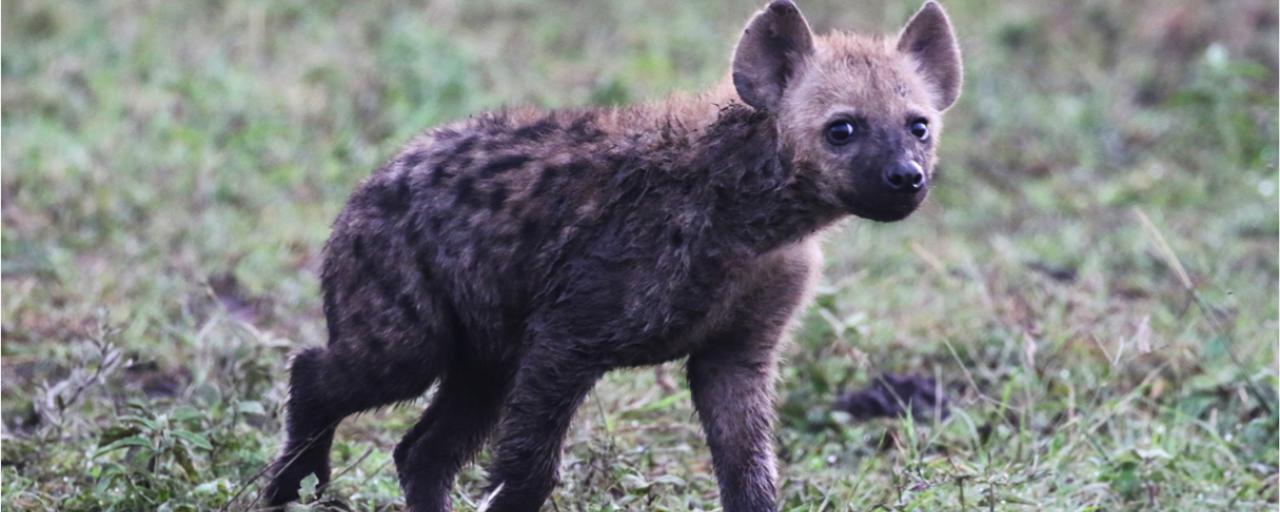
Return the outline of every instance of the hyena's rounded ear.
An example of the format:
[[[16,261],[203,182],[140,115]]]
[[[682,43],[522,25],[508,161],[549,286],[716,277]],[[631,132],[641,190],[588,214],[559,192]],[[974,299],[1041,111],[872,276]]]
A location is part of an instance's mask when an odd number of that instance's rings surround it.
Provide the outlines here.
[[[769,111],[776,110],[788,82],[801,62],[813,52],[813,37],[808,24],[796,5],[790,0],[774,0],[748,23],[738,43],[733,56],[732,73],[733,82],[739,96],[744,102],[758,109]]]
[[[963,77],[960,49],[947,15],[940,5],[933,1],[927,1],[915,15],[910,19],[899,35],[896,48],[912,58],[933,89],[936,108],[941,111],[951,106],[960,95]]]

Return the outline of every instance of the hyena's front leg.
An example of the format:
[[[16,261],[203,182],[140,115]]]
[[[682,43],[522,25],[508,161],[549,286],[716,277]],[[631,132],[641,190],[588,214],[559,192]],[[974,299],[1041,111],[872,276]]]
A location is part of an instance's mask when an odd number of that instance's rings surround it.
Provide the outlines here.
[[[772,333],[740,333],[741,338],[734,340],[715,339],[705,350],[690,357],[688,374],[693,400],[700,417],[711,452],[725,512],[756,512],[776,510],[776,466],[772,435],[774,415],[773,390],[775,360]]]
[[[490,490],[500,489],[487,510],[491,512],[537,511],[554,489],[563,440],[576,410],[605,370],[599,363],[571,349],[575,345],[561,342],[554,349],[546,344],[536,344],[522,359],[501,420],[499,438],[489,472]]]
[[[780,343],[796,311],[806,302],[819,255],[814,245],[805,245],[777,255],[768,268],[755,275],[754,289],[741,298],[736,307],[737,317],[725,323],[728,327],[711,335],[701,350],[689,356],[688,375],[694,404],[699,414],[711,451],[725,512],[772,511],[777,509],[776,466],[773,440],[775,370]]]

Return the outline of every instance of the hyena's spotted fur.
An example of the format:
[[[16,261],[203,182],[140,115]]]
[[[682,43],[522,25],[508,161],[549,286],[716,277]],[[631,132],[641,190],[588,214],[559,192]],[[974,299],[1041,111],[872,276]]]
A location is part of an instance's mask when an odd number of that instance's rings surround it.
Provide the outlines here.
[[[543,113],[525,110],[488,114],[430,130],[362,183],[338,218],[326,248],[322,279],[329,344],[299,352],[291,362],[286,445],[274,468],[266,499],[274,507],[296,498],[300,480],[314,472],[324,484],[329,477],[328,452],[337,422],[356,412],[417,397],[439,380],[439,390],[420,420],[396,447],[394,457],[409,507],[418,511],[447,510],[453,477],[496,429],[498,434],[489,474],[495,494],[490,510],[537,510],[553,488],[564,435],[576,409],[596,381],[612,368],[655,364],[687,356],[690,387],[708,439],[726,511],[775,509],[776,471],[771,441],[773,384],[779,341],[796,309],[804,303],[819,262],[814,233],[851,213],[879,220],[904,218],[924,198],[924,189],[890,192],[881,181],[886,168],[931,169],[940,114],[959,94],[959,59],[945,14],[928,2],[896,41],[839,34],[816,40],[793,3],[777,0],[751,20],[735,55],[733,79],[707,94],[619,110],[586,109]],[[862,137],[838,148],[823,136],[833,115],[856,118]],[[932,139],[912,139],[900,132],[916,117],[934,127]]]

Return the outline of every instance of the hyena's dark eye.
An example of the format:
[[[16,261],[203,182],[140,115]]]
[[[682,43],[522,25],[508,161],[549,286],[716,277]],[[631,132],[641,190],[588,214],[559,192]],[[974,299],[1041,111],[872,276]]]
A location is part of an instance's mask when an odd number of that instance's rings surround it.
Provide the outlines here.
[[[909,127],[911,134],[923,142],[929,138],[929,131],[927,121],[922,119],[920,119],[912,122]]]
[[[829,143],[836,145],[842,145],[848,143],[853,139],[855,132],[855,128],[852,122],[844,120],[835,121],[828,125],[826,129],[826,137]]]

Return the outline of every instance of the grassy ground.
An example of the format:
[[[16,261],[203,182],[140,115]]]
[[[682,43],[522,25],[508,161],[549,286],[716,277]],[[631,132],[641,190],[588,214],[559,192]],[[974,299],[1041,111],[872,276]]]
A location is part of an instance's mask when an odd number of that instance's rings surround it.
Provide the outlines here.
[[[968,82],[943,139],[942,179],[926,208],[906,222],[890,225],[851,221],[828,236],[825,286],[796,334],[782,378],[779,434],[785,510],[1274,510],[1278,497],[1277,411],[1277,16],[1275,2],[1174,0],[1001,2],[954,0],[948,3],[966,52]],[[412,134],[435,123],[506,103],[564,105],[625,103],[710,84],[723,73],[734,35],[756,2],[475,0],[428,3],[309,1],[102,1],[81,3],[10,0],[3,4],[3,498],[5,510],[199,510],[248,508],[259,483],[254,477],[278,448],[285,354],[293,347],[325,343],[315,269],[328,224],[355,183]],[[718,507],[709,461],[677,364],[659,374],[649,370],[611,374],[577,416],[551,510],[712,510]],[[422,407],[419,403],[362,416],[343,425],[334,454],[338,476],[321,507],[396,510],[401,502],[389,451]],[[948,385],[956,409],[949,418],[854,423],[829,407],[838,391],[862,386],[884,371],[929,373]],[[914,1],[814,1],[802,3],[815,27],[894,31],[911,12]],[[457,509],[473,510],[484,474],[472,466],[456,487]]]

